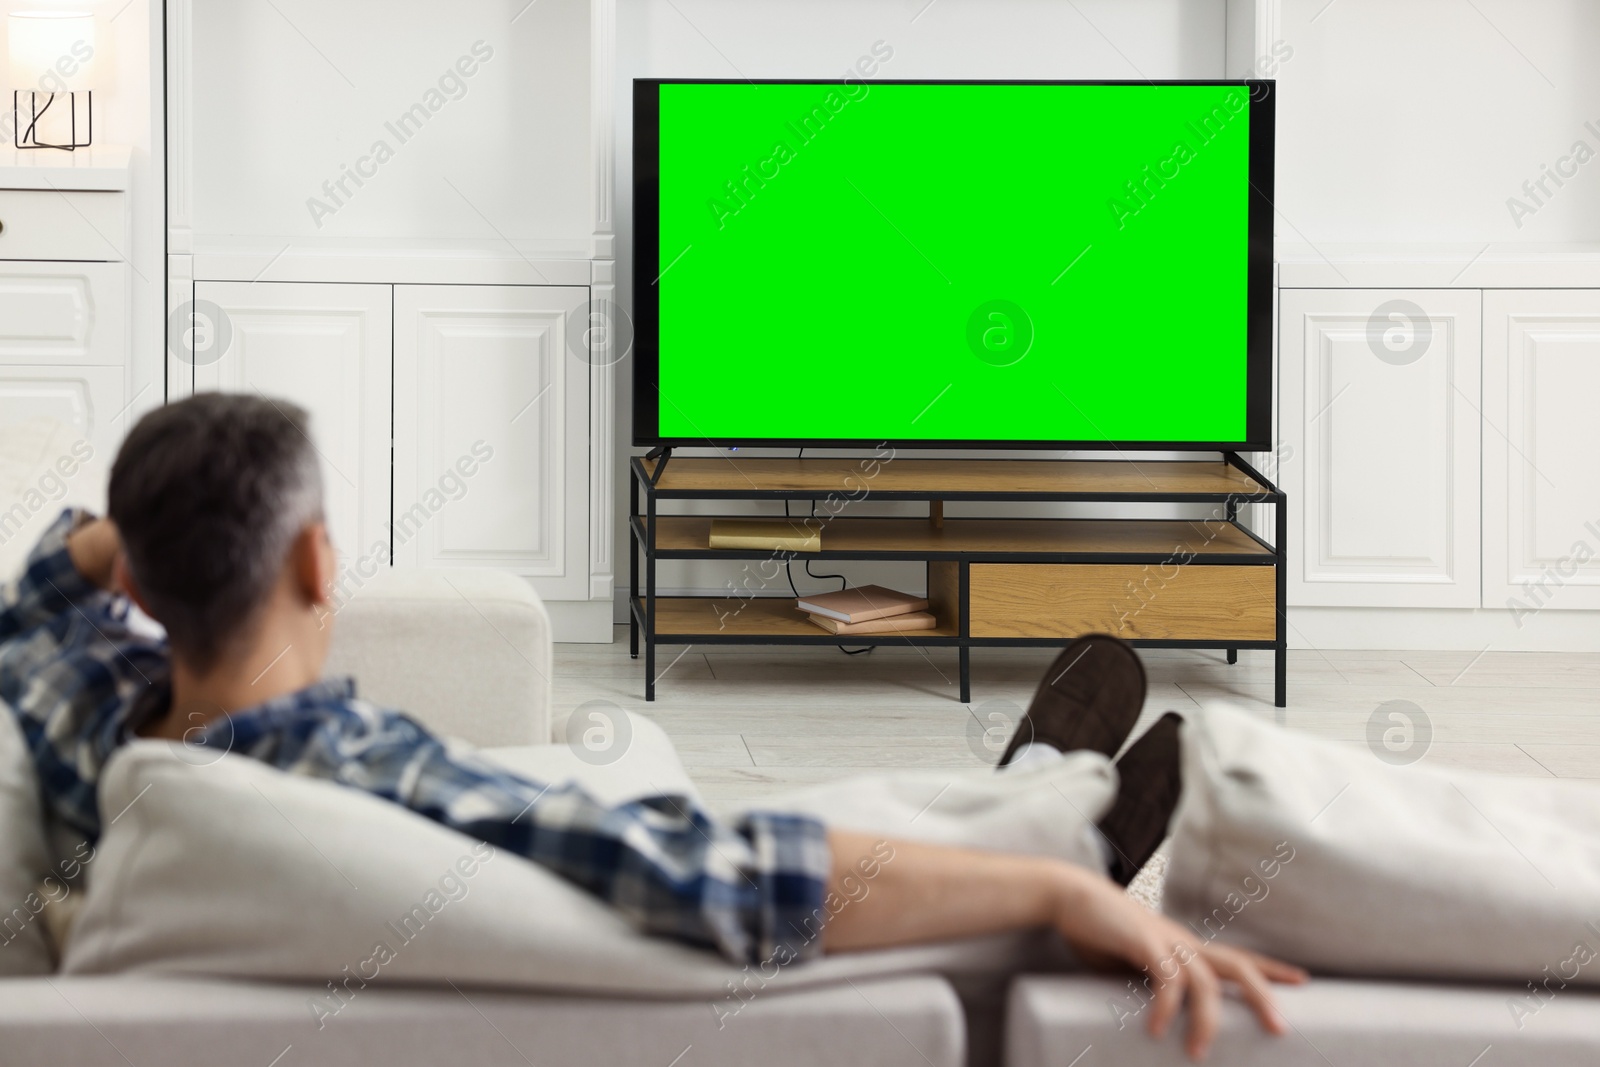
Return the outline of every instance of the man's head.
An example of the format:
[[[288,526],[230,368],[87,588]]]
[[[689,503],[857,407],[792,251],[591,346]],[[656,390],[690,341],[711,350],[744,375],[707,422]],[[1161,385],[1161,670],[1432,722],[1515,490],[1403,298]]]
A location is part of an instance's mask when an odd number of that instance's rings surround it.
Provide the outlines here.
[[[321,475],[305,412],[295,405],[258,396],[205,393],[152,411],[136,424],[119,451],[110,478],[109,513],[123,540],[128,591],[166,628],[176,659],[201,675],[246,650],[270,611],[313,613],[326,599],[334,561],[324,528]]]

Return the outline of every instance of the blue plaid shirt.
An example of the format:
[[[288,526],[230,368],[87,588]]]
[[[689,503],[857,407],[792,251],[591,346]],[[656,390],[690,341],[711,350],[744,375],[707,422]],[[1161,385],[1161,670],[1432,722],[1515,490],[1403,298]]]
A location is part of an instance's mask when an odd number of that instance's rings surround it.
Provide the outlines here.
[[[712,818],[687,797],[657,796],[610,808],[571,783],[548,787],[500,769],[460,743],[436,738],[412,718],[357,700],[352,679],[329,680],[199,726],[188,742],[255,758],[290,773],[330,780],[383,797],[453,829],[526,857],[596,894],[650,933],[716,949],[739,963],[813,955],[832,860],[821,823],[794,815],[753,813],[733,826]],[[171,703],[169,654],[160,630],[135,623],[128,600],[92,585],[77,572],[65,547],[66,535],[86,516],[69,510],[54,523],[31,554],[26,569],[0,600],[0,695],[17,717],[36,766],[46,815],[95,841],[103,826],[95,789],[108,759],[144,725],[165,715]]]

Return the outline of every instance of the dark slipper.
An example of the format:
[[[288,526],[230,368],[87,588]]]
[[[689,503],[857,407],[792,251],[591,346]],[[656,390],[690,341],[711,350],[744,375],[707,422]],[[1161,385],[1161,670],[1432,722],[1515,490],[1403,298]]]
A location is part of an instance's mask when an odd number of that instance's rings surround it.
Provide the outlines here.
[[[1097,826],[1111,846],[1110,877],[1120,885],[1128,886],[1169,833],[1170,822],[1181,797],[1180,733],[1183,720],[1175,712],[1167,712],[1118,759],[1115,765],[1119,775],[1118,793],[1111,808]]]
[[[1072,640],[1050,666],[998,764],[1007,765],[1023,745],[1037,741],[1065,752],[1090,749],[1111,758],[1121,748],[1142,710],[1146,692],[1146,675],[1135,649],[1114,636],[1096,634]]]

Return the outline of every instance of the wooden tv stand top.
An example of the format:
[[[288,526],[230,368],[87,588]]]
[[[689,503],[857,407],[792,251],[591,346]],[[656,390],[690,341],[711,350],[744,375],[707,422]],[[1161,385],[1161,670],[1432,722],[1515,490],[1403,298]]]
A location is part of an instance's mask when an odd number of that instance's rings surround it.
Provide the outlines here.
[[[671,458],[653,490],[661,496],[718,496],[739,497],[806,493],[860,495],[864,485],[871,495],[918,498],[1023,497],[1038,499],[1106,498],[1154,499],[1209,498],[1270,493],[1271,489],[1243,471],[1222,461],[849,458],[750,458],[727,456],[708,458]],[[647,478],[655,473],[657,460],[637,459]]]

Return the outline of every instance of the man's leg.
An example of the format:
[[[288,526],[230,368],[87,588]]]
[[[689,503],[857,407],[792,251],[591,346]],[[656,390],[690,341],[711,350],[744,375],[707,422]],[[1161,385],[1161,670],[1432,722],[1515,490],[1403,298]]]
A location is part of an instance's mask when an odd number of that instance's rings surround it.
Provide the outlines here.
[[[953,775],[934,771],[868,776],[773,800],[780,809],[814,815],[828,826],[835,875],[829,898],[842,902],[825,926],[823,946],[830,954],[1041,928],[1054,930],[1088,962],[1129,965],[1148,974],[1156,1002],[1148,1023],[1153,1034],[1162,1034],[1186,1000],[1193,1013],[1187,1044],[1192,1055],[1202,1054],[1216,1028],[1221,983],[1235,983],[1267,1029],[1283,1032],[1267,989],[1268,981],[1301,981],[1299,969],[1224,946],[1205,944],[1184,929],[1148,911],[1104,876],[1103,836],[1094,821],[1119,809],[1108,757],[1120,748],[1139,714],[1144,694],[1144,672],[1131,648],[1110,637],[1073,642],[1047,673],[1002,762],[1006,773]],[[1165,721],[1123,757],[1134,767],[1161,764],[1156,747],[1171,746],[1176,724]],[[1145,827],[1151,816],[1122,805],[1112,828]],[[1152,850],[1165,828],[1164,811],[1148,847]]]
[[[869,791],[908,782],[908,776],[878,777],[830,792],[836,814],[829,821],[841,896],[855,901],[832,919],[824,944],[832,952],[1045,926],[1058,932],[1085,962],[1129,965],[1145,973],[1156,1004],[1148,1019],[1152,1034],[1162,1035],[1185,999],[1194,1013],[1187,1044],[1190,1055],[1202,1055],[1217,1025],[1217,998],[1222,981],[1234,983],[1271,1033],[1285,1030],[1267,991],[1268,982],[1304,980],[1299,969],[1208,942],[1144,909],[1122,890],[1163,839],[1182,786],[1177,769],[1179,718],[1169,713],[1121,755],[1119,787],[1111,794],[1106,759],[1122,747],[1141,710],[1145,693],[1144,671],[1131,647],[1111,637],[1095,637],[1072,643],[1051,666],[1000,762],[1000,774],[966,779],[957,794],[949,780],[910,817],[922,841],[941,840],[945,845],[894,841],[892,862],[878,862],[874,837],[839,830],[841,816],[909,831],[887,817],[907,809]],[[975,1023],[993,1015],[1016,964],[985,982],[982,975],[964,975],[963,999]],[[1019,828],[1031,828],[1030,840],[1006,839]],[[1093,800],[1072,794],[1087,787],[1099,793]],[[1099,875],[1101,868],[1113,871],[1120,885]],[[874,878],[863,882],[861,861]],[[935,781],[918,782],[925,793]],[[1085,839],[1096,848],[1086,857]]]
[[[1109,810],[1096,824],[1109,849],[1108,872],[1113,881],[1128,886],[1167,837],[1171,820],[1180,800],[1182,788],[1181,772],[1178,758],[1182,720],[1176,713],[1167,712],[1117,760],[1118,792]]]
[[[1107,762],[1124,744],[1141,711],[1146,691],[1145,671],[1132,647],[1114,637],[1093,635],[1071,641],[1046,670],[1024,717],[1018,724],[1000,760],[1001,774],[914,771],[867,775],[783,795],[766,804],[811,815],[834,827],[941,845],[1049,856],[1102,872],[1125,863],[1094,826],[1117,801],[1117,788]]]
[[[1090,635],[1071,641],[1046,670],[1027,711],[999,761],[1001,768],[1048,758],[1051,752],[1094,751],[1110,759],[1119,751],[1136,722],[1148,691],[1145,671],[1134,649],[1119,639],[1105,635]]]
[[[1146,675],[1136,651],[1124,641],[1105,635],[1093,635],[1072,641],[1047,670],[1028,710],[999,762],[1002,773],[1047,766],[1068,751],[1090,750],[1109,757],[1117,755],[1139,717],[1147,691]],[[1117,759],[1118,791],[1109,809],[1097,820],[1103,862],[1112,879],[1126,887],[1165,838],[1182,789],[1178,760],[1180,718],[1170,711]]]

